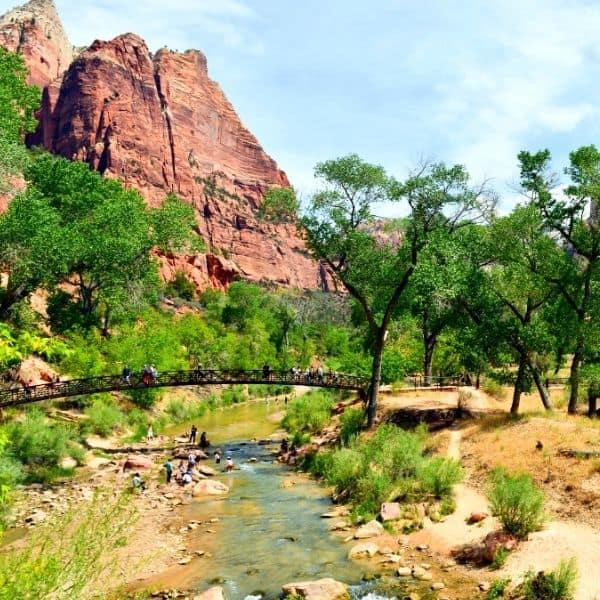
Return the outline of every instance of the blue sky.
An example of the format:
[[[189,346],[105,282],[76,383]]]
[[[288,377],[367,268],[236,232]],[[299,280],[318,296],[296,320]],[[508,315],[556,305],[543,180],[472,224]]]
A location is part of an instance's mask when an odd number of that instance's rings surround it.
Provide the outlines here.
[[[312,172],[315,162],[353,152],[401,177],[422,158],[464,163],[477,181],[489,177],[504,197],[504,208],[515,202],[516,154],[520,149],[551,148],[558,168],[564,164],[569,151],[581,145],[600,141],[600,3],[595,0],[492,0],[372,0],[368,2],[338,0],[145,0],[136,3],[117,0],[55,0],[70,38],[75,45],[87,45],[96,38],[107,39],[130,30],[143,36],[152,51],[164,45],[174,49],[198,48],[207,55],[210,75],[220,84],[243,120],[304,196],[314,188]],[[0,0],[0,13],[15,3],[10,0]]]

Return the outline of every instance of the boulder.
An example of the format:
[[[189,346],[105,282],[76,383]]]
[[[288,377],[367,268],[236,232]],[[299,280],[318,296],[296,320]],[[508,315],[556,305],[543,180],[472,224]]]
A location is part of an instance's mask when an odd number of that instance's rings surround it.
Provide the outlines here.
[[[221,482],[216,480],[202,480],[194,486],[192,494],[193,497],[198,497],[216,495],[221,495],[229,493],[229,487]]]
[[[468,525],[469,524],[473,524],[478,523],[482,521],[489,516],[488,513],[482,512],[474,512],[472,513],[471,513],[467,520]]]
[[[308,600],[349,600],[350,596],[346,585],[331,578],[323,578],[323,579],[312,581],[298,582],[285,584],[282,588],[284,595],[288,596],[299,596]]]
[[[354,538],[359,539],[375,537],[381,535],[384,531],[383,526],[377,521],[373,520],[358,528],[354,535]]]
[[[139,455],[131,455],[126,458],[123,464],[123,470],[146,470],[153,469],[155,466],[154,462],[149,458],[145,456]]]
[[[224,592],[222,587],[218,586],[215,586],[210,588],[204,592],[193,596],[193,600],[225,600]]]
[[[382,521],[396,520],[401,517],[401,508],[399,503],[395,502],[391,502],[387,503],[383,503],[381,506],[380,516]]]
[[[15,379],[22,384],[38,385],[48,383],[56,380],[58,373],[44,361],[36,357],[29,357],[22,361],[18,367]]]
[[[483,543],[484,549],[483,556],[485,560],[491,563],[494,559],[496,553],[501,547],[508,551],[513,550],[517,544],[517,540],[515,536],[504,531],[495,531],[490,533],[484,538]]]
[[[216,470],[208,466],[204,465],[197,465],[197,469],[200,474],[207,476],[215,476],[219,473]]]
[[[69,469],[77,467],[77,461],[71,457],[69,456],[65,456],[67,457],[62,458],[60,462],[60,467],[63,468]]]
[[[357,544],[351,548],[348,554],[348,558],[351,559],[363,557],[371,557],[375,555],[379,552],[378,546],[372,542],[364,542]]]

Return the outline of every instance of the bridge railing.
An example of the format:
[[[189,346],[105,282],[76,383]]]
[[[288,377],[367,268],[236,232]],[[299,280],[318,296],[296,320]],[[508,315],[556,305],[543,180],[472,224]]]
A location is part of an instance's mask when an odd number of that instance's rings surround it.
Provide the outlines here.
[[[45,400],[114,391],[124,391],[162,387],[192,386],[218,384],[264,384],[293,385],[354,390],[368,389],[369,379],[359,376],[335,373],[314,374],[294,373],[290,371],[236,370],[195,369],[186,371],[171,371],[160,373],[154,378],[133,373],[126,379],[118,374],[81,379],[74,379],[29,386],[19,386],[0,391],[0,408]]]

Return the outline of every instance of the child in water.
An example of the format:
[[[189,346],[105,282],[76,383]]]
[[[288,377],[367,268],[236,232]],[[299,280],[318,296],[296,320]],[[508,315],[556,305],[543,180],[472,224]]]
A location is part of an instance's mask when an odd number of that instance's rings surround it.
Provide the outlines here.
[[[227,472],[231,472],[234,468],[234,464],[232,459],[231,456],[229,456],[227,457],[226,468]]]

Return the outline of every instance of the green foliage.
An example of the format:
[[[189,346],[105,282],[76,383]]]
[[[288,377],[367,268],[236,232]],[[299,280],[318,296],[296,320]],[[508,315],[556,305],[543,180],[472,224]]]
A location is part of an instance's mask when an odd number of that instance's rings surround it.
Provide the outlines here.
[[[486,377],[481,384],[481,388],[485,393],[498,400],[502,399],[504,396],[504,388],[502,384],[498,382],[494,379],[490,377]]]
[[[492,513],[497,516],[506,531],[520,538],[526,538],[529,533],[540,529],[544,521],[544,494],[537,487],[529,474],[509,474],[501,468],[497,468],[492,472],[488,496]]]
[[[432,494],[437,498],[442,498],[451,494],[454,485],[462,481],[464,474],[459,461],[449,458],[432,458],[426,462],[421,469],[419,476],[421,482],[424,490]]]
[[[360,432],[364,424],[365,416],[364,410],[359,408],[353,408],[349,409],[346,409],[342,414],[340,418],[340,440],[343,445],[349,444]]]
[[[23,57],[17,53],[10,52],[0,47],[0,137],[17,142],[27,133],[33,132],[37,126],[37,121],[35,117],[35,112],[39,106],[41,95],[40,89],[26,84],[27,70]]]
[[[135,521],[135,516],[127,497],[114,495],[112,490],[98,492],[89,504],[51,519],[49,523],[38,526],[25,546],[16,547],[9,552],[0,553],[0,600],[54,598],[58,600],[81,600],[88,597],[90,591],[98,580],[112,564],[110,553],[128,533]]]
[[[171,422],[176,423],[186,422],[201,417],[206,413],[207,407],[205,403],[200,401],[190,402],[184,402],[178,399],[171,399],[167,405],[166,412],[169,415]]]
[[[497,600],[497,598],[503,597],[504,593],[507,589],[511,581],[511,577],[504,577],[506,578],[495,579],[492,583],[485,600]]]
[[[520,589],[525,600],[571,600],[574,598],[575,586],[578,576],[578,572],[575,559],[571,558],[570,560],[561,560],[556,570],[548,572],[540,572],[536,574],[533,571],[528,573]]]
[[[312,391],[291,401],[288,405],[286,414],[282,422],[283,427],[290,433],[298,432],[303,433],[315,433],[321,430],[329,421],[331,417],[331,410],[333,406],[333,401],[331,397],[328,393],[320,391]]]
[[[31,472],[38,467],[54,467],[58,465],[60,459],[68,455],[67,441],[73,436],[63,425],[47,423],[43,414],[37,410],[28,411],[23,420],[11,423],[7,427],[8,434],[10,439],[10,450],[13,456],[25,465],[26,469]]]
[[[176,271],[174,277],[167,285],[164,292],[169,296],[180,298],[191,301],[195,299],[196,290],[194,285],[182,271]]]
[[[509,556],[510,552],[504,545],[500,545],[494,554],[492,562],[489,567],[493,570],[497,570],[501,568],[506,562]]]
[[[278,187],[272,187],[268,189],[263,198],[259,212],[259,216],[273,223],[285,223],[294,222],[298,219],[299,203],[295,192],[292,188]]]
[[[90,406],[86,408],[84,412],[88,418],[88,426],[93,433],[106,437],[110,435],[123,424],[125,420],[125,416],[121,410],[113,403],[102,398],[96,398]]]

